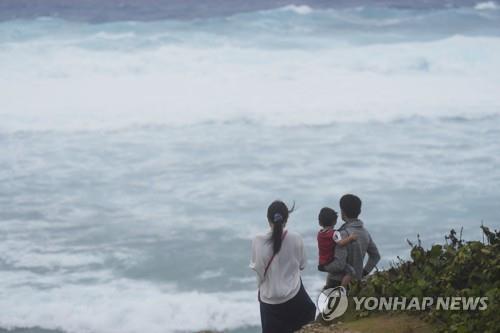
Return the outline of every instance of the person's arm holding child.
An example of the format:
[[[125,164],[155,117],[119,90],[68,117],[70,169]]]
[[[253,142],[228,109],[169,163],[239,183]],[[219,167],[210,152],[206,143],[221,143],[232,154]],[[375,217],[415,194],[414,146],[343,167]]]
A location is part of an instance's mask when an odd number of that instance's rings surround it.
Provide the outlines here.
[[[336,244],[341,246],[345,246],[350,243],[358,239],[357,238],[357,237],[354,233],[343,239],[335,240],[335,237],[334,240]]]

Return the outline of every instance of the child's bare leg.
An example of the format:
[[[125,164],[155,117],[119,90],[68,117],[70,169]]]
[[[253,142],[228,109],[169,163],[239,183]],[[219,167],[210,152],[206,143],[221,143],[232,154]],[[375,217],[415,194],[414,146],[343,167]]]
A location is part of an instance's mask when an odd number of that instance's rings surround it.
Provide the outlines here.
[[[341,286],[345,287],[349,287],[348,286],[352,280],[352,276],[350,274],[346,274],[342,279],[341,284]]]
[[[338,263],[335,261],[333,261],[328,264],[323,266],[324,271],[335,274],[338,274],[342,272],[344,273],[344,276],[341,282],[341,285],[345,287],[350,283],[353,277],[354,274],[355,276],[355,271],[353,267],[348,264],[347,264],[343,267],[339,267]]]

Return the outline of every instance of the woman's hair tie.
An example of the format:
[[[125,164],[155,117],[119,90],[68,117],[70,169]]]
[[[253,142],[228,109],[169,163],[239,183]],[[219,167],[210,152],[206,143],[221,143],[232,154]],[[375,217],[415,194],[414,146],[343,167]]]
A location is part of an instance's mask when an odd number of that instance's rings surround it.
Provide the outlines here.
[[[283,216],[279,213],[275,213],[273,217],[273,223],[282,223],[284,219],[283,220]]]

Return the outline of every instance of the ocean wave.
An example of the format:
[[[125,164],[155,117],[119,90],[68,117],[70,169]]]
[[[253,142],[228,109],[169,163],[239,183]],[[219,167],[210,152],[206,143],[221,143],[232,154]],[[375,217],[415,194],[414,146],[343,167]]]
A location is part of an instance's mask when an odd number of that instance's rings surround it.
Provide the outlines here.
[[[314,10],[310,7],[306,5],[287,5],[289,6],[282,7],[281,11],[282,10],[285,11],[289,11],[300,15],[304,15],[311,14],[313,11]]]
[[[78,45],[74,36],[59,42],[53,37],[0,45],[0,83],[2,108],[0,130],[59,129],[73,130],[122,128],[147,124],[179,125],[198,124],[210,121],[220,123],[243,119],[270,125],[315,125],[335,122],[386,121],[412,116],[436,117],[485,115],[498,112],[500,105],[498,93],[500,62],[496,54],[500,53],[500,38],[457,36],[437,40],[368,45],[332,45],[322,49],[287,50],[262,48],[244,48],[233,45],[200,46],[196,41],[158,47],[127,50],[93,49]],[[85,43],[94,38],[98,44],[100,37],[87,37]]]
[[[103,31],[96,33],[94,37],[97,38],[109,40],[117,40],[128,39],[136,37],[136,35],[134,32],[116,33],[112,33],[104,31]]]
[[[390,121],[407,117],[481,116],[498,112],[500,101],[497,92],[500,62],[495,55],[500,53],[500,38],[490,26],[498,20],[494,14],[478,13],[472,8],[455,8],[424,11],[368,7],[315,9],[302,5],[290,5],[281,8],[192,21],[169,20],[150,22],[114,22],[91,24],[54,19],[21,20],[0,23],[0,101],[2,105],[0,131],[56,129],[76,130],[126,128],[153,124],[175,126],[212,122],[223,123],[244,120],[269,125],[318,125],[336,122]],[[447,23],[488,30],[490,34],[459,34]],[[420,32],[423,25],[444,31],[431,36]]]
[[[257,12],[265,10],[281,10],[285,7],[291,14],[306,15],[310,13],[310,6],[319,6],[313,11],[368,8],[383,9],[437,10],[455,8],[470,8],[476,6],[489,8],[494,1],[475,3],[471,0],[421,1],[388,0],[384,1],[324,1],[304,0],[297,2],[286,0],[275,0],[271,2],[263,0],[255,0],[251,2],[243,0],[224,0],[215,2],[208,0],[191,1],[161,0],[155,0],[145,7],[132,0],[123,0],[119,6],[111,6],[96,0],[89,0],[82,4],[67,0],[57,0],[35,6],[32,6],[29,0],[19,0],[2,5],[0,13],[0,21],[22,18],[53,17],[67,18],[78,21],[85,21],[95,23],[137,20],[138,21],[155,21],[171,19],[186,20],[225,17],[247,12]]]
[[[492,1],[488,1],[486,2],[481,2],[477,4],[476,4],[474,8],[477,10],[495,10],[499,8],[499,7],[496,2]]]
[[[27,286],[11,287],[6,294],[5,290],[0,299],[0,327],[9,329],[16,327],[33,327],[77,333],[92,332],[120,333],[157,332],[197,331],[206,329],[225,330],[258,325],[260,321],[254,291],[231,291],[216,293],[202,293],[195,291],[175,292],[164,290],[160,286],[128,280],[116,280],[107,284],[83,285],[62,285],[53,289],[40,289]]]

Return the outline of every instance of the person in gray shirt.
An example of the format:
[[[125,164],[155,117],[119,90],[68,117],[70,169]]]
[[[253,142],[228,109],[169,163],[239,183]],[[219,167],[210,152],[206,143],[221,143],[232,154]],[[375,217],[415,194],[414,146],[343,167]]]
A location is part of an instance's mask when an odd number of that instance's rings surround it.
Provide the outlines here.
[[[340,200],[341,216],[345,223],[338,229],[335,235],[337,240],[346,238],[353,234],[357,236],[356,240],[343,247],[337,247],[335,251],[335,258],[332,264],[337,266],[329,269],[330,272],[327,277],[326,288],[330,288],[340,286],[342,280],[347,274],[345,268],[348,263],[354,270],[351,278],[355,280],[359,280],[368,275],[380,260],[380,255],[376,246],[369,232],[364,228],[364,224],[359,218],[361,211],[361,202],[360,198],[352,194],[346,194]],[[364,265],[364,259],[366,254],[368,254],[368,262]]]

